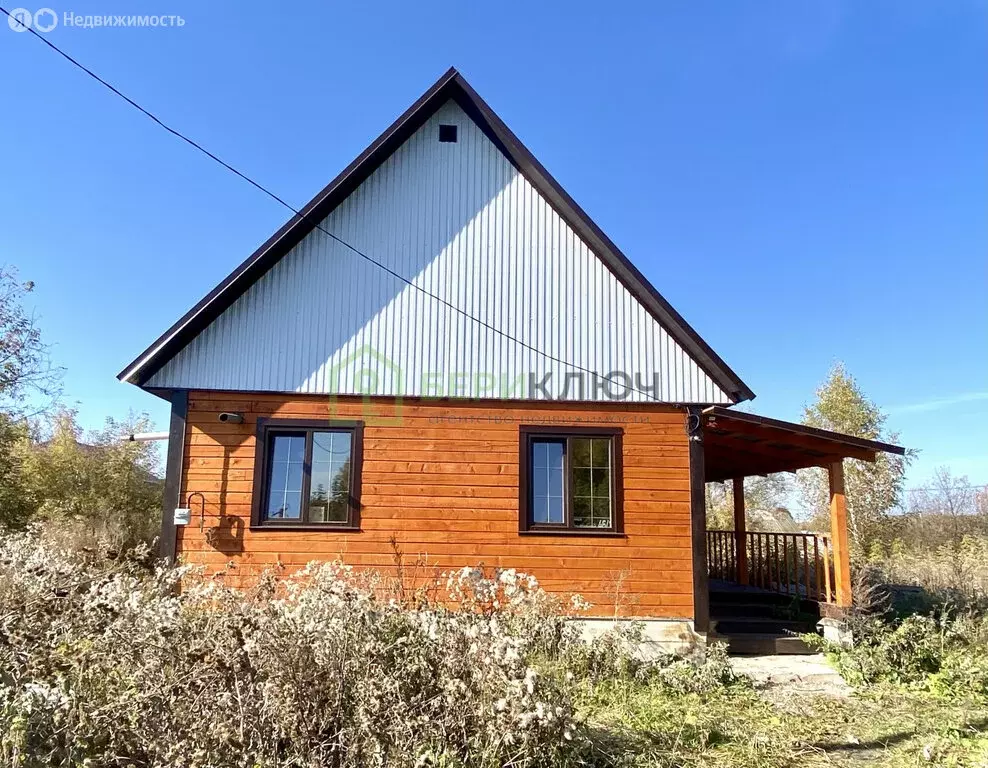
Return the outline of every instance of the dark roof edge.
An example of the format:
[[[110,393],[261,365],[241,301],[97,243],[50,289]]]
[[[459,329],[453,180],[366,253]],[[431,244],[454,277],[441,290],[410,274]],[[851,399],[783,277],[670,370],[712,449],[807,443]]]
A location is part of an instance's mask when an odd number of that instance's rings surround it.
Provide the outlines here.
[[[448,99],[453,97],[508,158],[548,200],[567,223],[607,265],[629,291],[660,321],[667,331],[735,402],[755,398],[753,392],[674,309],[556,181],[534,156],[454,68],[450,69],[330,183],[226,278],[118,374],[118,379],[142,385],[310,232]]]
[[[866,439],[832,431],[735,410],[721,406],[712,406],[704,410],[705,415],[757,425],[775,428],[802,435],[838,442],[868,450],[904,455],[906,451],[904,447],[878,441]]]

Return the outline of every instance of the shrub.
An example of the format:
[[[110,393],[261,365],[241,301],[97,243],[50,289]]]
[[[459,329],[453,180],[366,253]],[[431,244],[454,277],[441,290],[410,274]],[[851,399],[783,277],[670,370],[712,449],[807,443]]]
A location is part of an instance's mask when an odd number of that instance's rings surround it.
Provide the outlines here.
[[[884,682],[931,691],[940,695],[982,697],[988,694],[988,617],[968,612],[958,616],[945,610],[936,615],[914,615],[901,619],[890,619],[879,616],[854,617],[851,621],[855,644],[850,649],[816,640],[826,651],[843,677],[850,683],[858,686]]]
[[[749,684],[749,679],[734,672],[729,662],[726,644],[714,643],[706,649],[705,653],[685,657],[667,656],[656,667],[655,678],[667,689],[673,692],[685,694],[705,694],[730,686]]]
[[[548,618],[545,595],[527,578],[509,571],[492,579],[473,568],[450,576],[448,584],[458,610],[433,604],[412,609],[384,596],[378,579],[337,564],[314,565],[287,580],[263,579],[259,587],[244,593],[198,579],[194,570],[149,567],[146,551],[112,561],[60,551],[30,535],[15,534],[0,540],[0,760],[15,766],[298,766],[556,766],[576,760],[585,743],[565,681],[539,672],[531,662],[537,654],[562,654],[571,638],[556,618]]]
[[[567,642],[560,644],[559,654],[566,671],[592,684],[604,681],[630,685],[641,684],[658,687],[670,693],[685,693],[703,694],[722,687],[750,682],[747,678],[735,674],[729,663],[726,644],[715,643],[686,655],[666,653],[651,654],[642,650],[648,646],[644,643],[644,626],[639,622],[621,622],[601,635],[592,643]]]

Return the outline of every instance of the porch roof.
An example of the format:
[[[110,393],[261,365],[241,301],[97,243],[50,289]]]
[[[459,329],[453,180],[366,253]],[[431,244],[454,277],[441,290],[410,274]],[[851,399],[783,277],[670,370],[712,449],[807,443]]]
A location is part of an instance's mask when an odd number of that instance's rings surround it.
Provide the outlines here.
[[[826,466],[847,458],[874,461],[879,451],[901,455],[906,452],[902,447],[807,426],[714,406],[703,411],[705,474],[705,482],[718,482],[738,477],[764,475],[816,466]]]

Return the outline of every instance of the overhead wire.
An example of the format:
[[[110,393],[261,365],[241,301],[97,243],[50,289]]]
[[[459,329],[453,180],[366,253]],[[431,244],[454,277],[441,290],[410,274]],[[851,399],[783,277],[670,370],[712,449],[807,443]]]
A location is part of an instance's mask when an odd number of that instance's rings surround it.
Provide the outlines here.
[[[28,25],[25,30],[49,48],[124,101],[170,134],[187,144],[306,221],[321,232],[359,257],[419,292],[487,330],[553,362],[598,378],[602,378],[599,373],[556,356],[508,333],[458,307],[449,301],[431,292],[364,252],[326,228],[308,214],[290,204],[283,198],[177,129],[169,125],[163,120],[32,28]],[[644,390],[622,382],[622,386],[658,402],[657,397]],[[25,25],[1,5],[0,10],[14,23]]]

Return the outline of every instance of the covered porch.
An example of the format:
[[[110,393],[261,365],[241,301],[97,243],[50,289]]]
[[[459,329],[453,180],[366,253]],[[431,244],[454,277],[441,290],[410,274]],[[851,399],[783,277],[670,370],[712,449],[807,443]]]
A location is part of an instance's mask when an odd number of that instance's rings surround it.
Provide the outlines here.
[[[849,458],[873,462],[880,451],[903,455],[904,448],[715,406],[700,412],[704,483],[730,481],[733,487],[734,521],[733,530],[706,530],[704,507],[704,547],[695,553],[704,559],[698,576],[707,580],[703,590],[696,589],[698,599],[706,595],[707,604],[697,606],[697,616],[715,628],[719,618],[717,596],[730,605],[732,594],[738,594],[737,605],[773,602],[792,605],[793,615],[835,615],[852,605],[852,598],[847,510],[843,460]],[[748,531],[744,494],[744,478],[812,467],[822,467],[828,471],[830,503],[830,533]],[[712,611],[711,588],[715,597]]]

